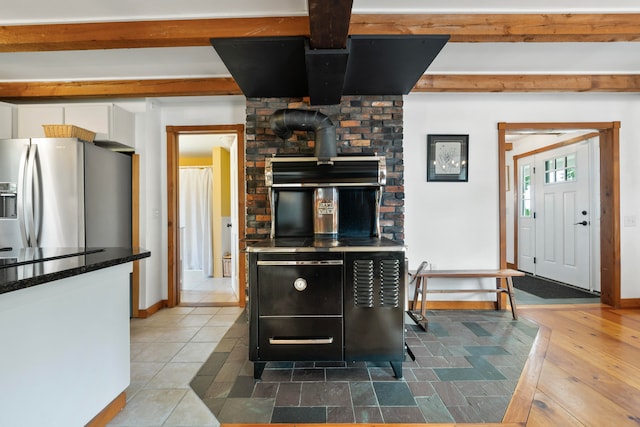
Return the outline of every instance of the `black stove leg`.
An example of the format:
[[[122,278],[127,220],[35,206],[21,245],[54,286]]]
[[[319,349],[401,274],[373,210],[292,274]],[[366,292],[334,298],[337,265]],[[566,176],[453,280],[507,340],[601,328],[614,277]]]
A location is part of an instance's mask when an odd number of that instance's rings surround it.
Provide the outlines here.
[[[266,362],[253,362],[254,372],[254,379],[261,379],[261,376],[265,368],[266,364]]]
[[[397,379],[401,379],[403,377],[402,368],[402,361],[390,361],[391,366]]]

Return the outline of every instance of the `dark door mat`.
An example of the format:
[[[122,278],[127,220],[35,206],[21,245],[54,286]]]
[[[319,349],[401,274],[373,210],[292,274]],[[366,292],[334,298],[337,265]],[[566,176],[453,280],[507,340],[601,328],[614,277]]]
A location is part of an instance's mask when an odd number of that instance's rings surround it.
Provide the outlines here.
[[[515,288],[544,299],[560,299],[583,298],[598,298],[599,296],[595,294],[558,283],[535,276],[526,275],[521,277],[513,277],[513,284]]]

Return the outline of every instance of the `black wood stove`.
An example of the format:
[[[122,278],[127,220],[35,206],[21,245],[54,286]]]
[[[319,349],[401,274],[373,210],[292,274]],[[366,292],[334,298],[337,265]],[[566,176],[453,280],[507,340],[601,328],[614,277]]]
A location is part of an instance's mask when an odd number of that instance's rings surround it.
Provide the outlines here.
[[[299,110],[282,110],[272,116],[272,128],[282,137],[290,128],[305,129],[312,123],[316,132],[316,157],[271,157],[265,161],[265,179],[269,192],[271,211],[271,237],[248,247],[249,261],[250,360],[254,362],[254,377],[259,379],[268,361],[388,361],[391,365],[396,377],[401,378],[404,352],[405,249],[403,245],[380,236],[379,212],[382,190],[386,180],[385,158],[377,156],[338,156],[323,140],[322,134],[335,146],[335,129],[322,130],[328,119],[319,113]]]

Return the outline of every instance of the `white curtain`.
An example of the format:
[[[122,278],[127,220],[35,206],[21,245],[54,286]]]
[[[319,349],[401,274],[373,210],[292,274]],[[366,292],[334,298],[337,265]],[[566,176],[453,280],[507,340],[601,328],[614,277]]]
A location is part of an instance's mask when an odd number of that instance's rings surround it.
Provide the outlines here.
[[[211,210],[212,198],[212,168],[206,168],[180,168],[179,174],[180,212],[180,226],[183,230],[183,245],[184,251],[182,257],[185,270],[202,270],[206,276],[213,276],[212,247],[212,214]]]

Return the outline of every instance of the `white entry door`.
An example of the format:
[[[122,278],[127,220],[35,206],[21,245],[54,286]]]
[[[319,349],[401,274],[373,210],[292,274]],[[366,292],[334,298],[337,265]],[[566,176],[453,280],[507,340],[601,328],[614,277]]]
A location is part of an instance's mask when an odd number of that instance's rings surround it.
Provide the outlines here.
[[[590,199],[589,145],[585,142],[564,147],[523,158],[519,168],[522,174],[528,165],[533,165],[533,173],[531,177],[531,216],[526,218],[521,208],[519,222],[519,268],[530,273],[586,289],[590,289],[590,230],[592,217]],[[533,254],[533,265],[529,258]]]

